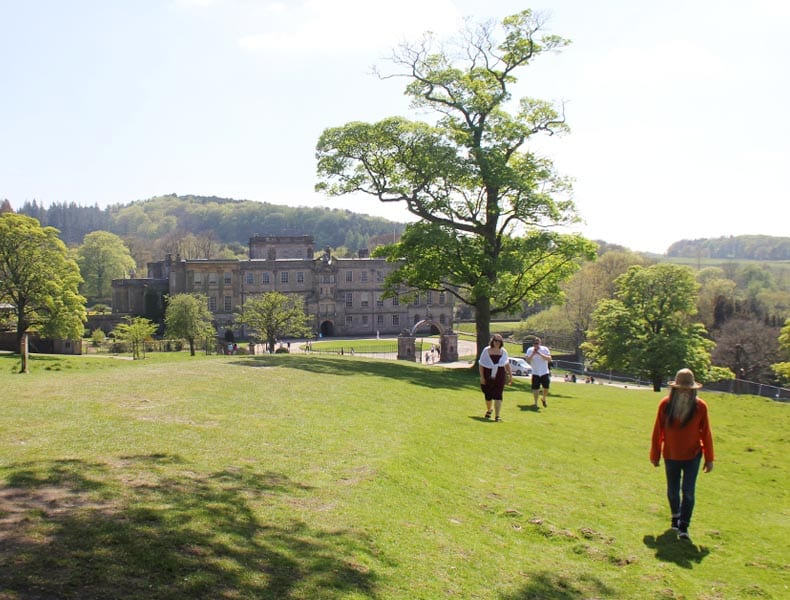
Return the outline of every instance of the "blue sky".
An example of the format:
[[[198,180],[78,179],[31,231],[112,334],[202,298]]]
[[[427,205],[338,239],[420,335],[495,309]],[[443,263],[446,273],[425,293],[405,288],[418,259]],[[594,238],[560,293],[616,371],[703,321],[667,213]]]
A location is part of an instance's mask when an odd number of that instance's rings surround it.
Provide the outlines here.
[[[571,133],[565,137],[536,140],[532,147],[552,157],[560,172],[575,179],[575,200],[584,223],[577,228],[588,237],[660,254],[676,240],[745,234],[790,235],[787,168],[790,163],[790,1],[668,0],[659,3],[634,0],[538,0],[531,4],[507,0],[295,0],[284,2],[257,0],[0,0],[0,195],[17,207],[27,200],[106,206],[170,193],[220,196],[299,206],[327,206],[407,221],[404,209],[369,198],[329,198],[315,193],[315,145],[323,129],[356,120],[373,121],[396,114],[411,116],[401,80],[380,80],[371,74],[373,64],[385,69],[391,50],[403,40],[416,40],[426,29],[447,37],[457,31],[462,18],[497,19],[529,7],[547,16],[547,29],[574,42],[560,54],[548,55],[521,72],[516,94],[564,102]]]

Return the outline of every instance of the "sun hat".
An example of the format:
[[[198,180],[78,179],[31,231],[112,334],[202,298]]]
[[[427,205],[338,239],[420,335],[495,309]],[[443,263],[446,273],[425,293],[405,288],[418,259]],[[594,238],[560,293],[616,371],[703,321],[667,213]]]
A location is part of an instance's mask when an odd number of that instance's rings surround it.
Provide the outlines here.
[[[678,371],[674,380],[668,383],[669,387],[684,389],[698,389],[702,387],[702,384],[697,383],[695,380],[694,373],[689,369],[685,368]]]

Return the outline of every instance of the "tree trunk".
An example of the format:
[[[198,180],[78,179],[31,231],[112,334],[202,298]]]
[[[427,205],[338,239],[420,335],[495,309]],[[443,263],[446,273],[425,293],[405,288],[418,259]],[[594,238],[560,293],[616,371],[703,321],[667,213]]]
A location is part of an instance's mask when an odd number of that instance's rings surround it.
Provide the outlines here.
[[[195,356],[195,343],[194,338],[190,338],[188,339],[190,351],[190,356]]]
[[[483,298],[478,298],[475,304],[476,345],[477,349],[474,365],[474,368],[477,368],[479,358],[482,351],[490,342],[490,322],[491,318],[490,307],[490,300],[487,296]]]
[[[659,375],[660,376],[653,376],[652,381],[653,387],[653,391],[655,392],[659,392],[661,391],[662,381],[663,378]]]
[[[21,359],[20,372],[25,374],[29,373],[28,357],[29,348],[28,339],[28,335],[27,331],[23,331],[21,337],[19,348]]]

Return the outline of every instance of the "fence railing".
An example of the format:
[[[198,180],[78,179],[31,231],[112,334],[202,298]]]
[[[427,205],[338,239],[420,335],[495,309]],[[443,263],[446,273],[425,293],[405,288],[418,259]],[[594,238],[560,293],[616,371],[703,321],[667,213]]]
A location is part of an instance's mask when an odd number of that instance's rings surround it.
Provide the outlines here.
[[[784,402],[790,402],[790,389],[741,379],[732,379],[715,382],[706,382],[704,388],[709,390],[740,395],[746,394],[764,397]],[[652,382],[640,378],[615,374],[610,372],[585,369],[583,363],[563,360],[554,360],[554,364],[557,368],[564,369],[586,376],[593,376],[597,382],[610,381],[616,381],[622,383],[652,387]]]

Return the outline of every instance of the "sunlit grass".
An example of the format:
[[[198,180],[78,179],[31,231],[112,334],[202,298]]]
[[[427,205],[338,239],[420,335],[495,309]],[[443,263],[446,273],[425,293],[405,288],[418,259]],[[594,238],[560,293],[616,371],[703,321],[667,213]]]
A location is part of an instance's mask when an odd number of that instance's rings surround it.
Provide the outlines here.
[[[189,356],[153,353],[140,362],[99,357],[34,357],[31,375],[15,374],[16,358],[0,356],[0,522],[0,598],[502,598],[783,598],[789,583],[787,555],[790,503],[787,454],[788,407],[762,398],[708,394],[717,446],[717,469],[700,477],[691,545],[669,535],[663,473],[649,464],[647,453],[658,393],[600,385],[553,383],[548,409],[533,412],[526,379],[505,390],[504,423],[485,422],[477,379],[472,371],[346,356]]]

